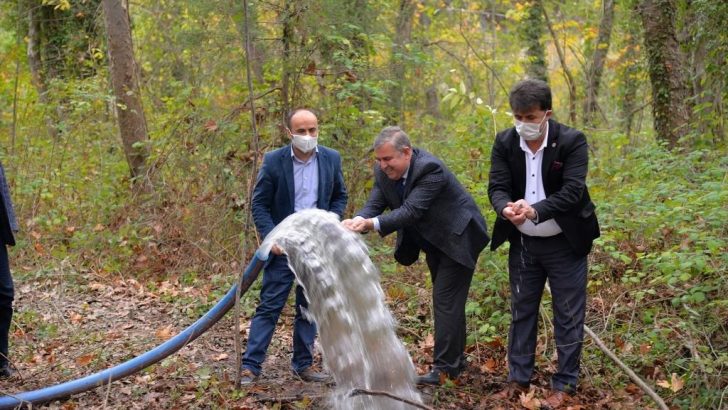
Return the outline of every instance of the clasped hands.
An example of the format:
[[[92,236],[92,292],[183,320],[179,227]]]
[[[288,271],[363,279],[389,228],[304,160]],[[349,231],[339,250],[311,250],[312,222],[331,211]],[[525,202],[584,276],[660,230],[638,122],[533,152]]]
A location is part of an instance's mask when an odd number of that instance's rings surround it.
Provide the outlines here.
[[[341,222],[344,227],[354,232],[365,233],[374,229],[374,224],[372,219],[364,218],[360,216],[357,216],[351,219],[346,219]]]
[[[507,219],[515,225],[522,225],[527,220],[535,220],[537,215],[535,209],[523,199],[521,199],[515,202],[508,202],[506,207],[502,210],[502,216]]]

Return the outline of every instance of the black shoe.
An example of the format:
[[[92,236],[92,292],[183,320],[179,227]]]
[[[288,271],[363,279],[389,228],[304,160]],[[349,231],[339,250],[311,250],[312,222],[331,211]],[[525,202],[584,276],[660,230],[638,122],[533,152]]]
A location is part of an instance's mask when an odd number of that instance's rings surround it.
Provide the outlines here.
[[[258,375],[254,374],[250,369],[244,368],[241,370],[240,381],[240,386],[247,386],[252,384],[258,379]]]
[[[15,373],[10,367],[7,363],[3,365],[0,365],[0,379],[3,379],[11,377]]]
[[[304,370],[300,372],[295,372],[293,373],[304,381],[309,382],[326,382],[330,380],[330,376],[326,373],[322,372],[317,372],[309,367]]]
[[[449,377],[453,379],[456,377],[450,377],[447,373],[442,371],[438,369],[432,369],[429,373],[417,377],[417,384],[440,385],[444,383]]]

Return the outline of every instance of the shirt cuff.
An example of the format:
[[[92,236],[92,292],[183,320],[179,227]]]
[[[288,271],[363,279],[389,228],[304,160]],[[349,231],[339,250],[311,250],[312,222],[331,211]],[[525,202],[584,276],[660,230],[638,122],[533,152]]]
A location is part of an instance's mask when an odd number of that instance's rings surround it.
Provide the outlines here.
[[[534,210],[535,216],[532,220],[532,221],[534,224],[534,225],[539,223],[539,217],[538,212],[535,208]]]
[[[375,218],[372,218],[374,229],[375,230],[378,232],[380,231],[380,223],[378,217],[373,217]]]

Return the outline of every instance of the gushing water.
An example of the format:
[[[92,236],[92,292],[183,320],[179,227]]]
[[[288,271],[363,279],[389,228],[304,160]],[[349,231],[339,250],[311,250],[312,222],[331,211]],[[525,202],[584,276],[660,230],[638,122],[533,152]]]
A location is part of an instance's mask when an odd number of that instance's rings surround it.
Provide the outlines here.
[[[348,396],[353,389],[383,391],[414,402],[422,403],[415,385],[415,369],[405,348],[395,334],[395,321],[384,303],[384,294],[379,283],[379,272],[369,258],[366,246],[357,234],[349,231],[342,226],[335,214],[317,209],[299,211],[285,219],[268,235],[260,249],[266,253],[275,243],[288,255],[289,264],[303,288],[309,303],[308,315],[317,324],[324,363],[333,376],[336,386],[331,398],[331,406],[335,409],[409,409],[415,407],[384,396],[361,395]]]

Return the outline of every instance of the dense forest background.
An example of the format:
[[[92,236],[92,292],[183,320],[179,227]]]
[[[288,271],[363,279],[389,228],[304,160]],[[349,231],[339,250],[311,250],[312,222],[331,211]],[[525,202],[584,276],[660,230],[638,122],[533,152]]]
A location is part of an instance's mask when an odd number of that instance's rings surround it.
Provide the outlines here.
[[[476,198],[492,228],[494,216],[486,194],[490,149],[496,132],[512,125],[506,94],[515,82],[528,76],[547,80],[553,89],[556,119],[585,131],[591,148],[589,184],[603,231],[590,258],[588,326],[674,408],[725,408],[728,404],[728,301],[727,274],[728,168],[726,130],[728,94],[728,2],[708,0],[450,0],[283,0],[249,1],[246,17],[244,1],[146,0],[2,0],[0,4],[0,157],[8,176],[22,231],[10,256],[19,295],[11,345],[15,365],[29,373],[24,385],[2,385],[7,393],[79,376],[155,345],[154,334],[124,342],[124,332],[110,339],[88,328],[97,318],[92,304],[64,307],[79,294],[110,289],[102,298],[124,304],[115,288],[128,286],[170,306],[154,325],[157,339],[168,334],[172,315],[177,330],[205,312],[231,285],[259,242],[248,216],[249,193],[262,153],[286,143],[283,117],[291,107],[311,106],[320,112],[320,142],[341,152],[350,199],[348,216],[361,206],[371,185],[371,142],[382,126],[400,124],[417,144],[441,157]],[[503,345],[510,320],[506,251],[482,253],[468,304],[470,367],[496,383],[505,380]],[[423,262],[406,269],[393,263],[390,239],[369,238],[372,256],[382,271],[382,283],[417,366],[425,366],[429,325],[428,280]],[[589,339],[584,350],[584,406],[611,408],[656,407]],[[225,385],[220,374],[198,362],[189,387],[170,386],[157,406],[230,406],[247,396]],[[465,386],[450,386],[431,399],[436,407],[475,408],[483,399]],[[549,300],[545,297],[537,363],[548,370],[553,352]],[[246,324],[256,304],[257,291],[243,298],[241,325]],[[132,401],[145,401],[155,388],[130,390]],[[72,331],[79,351],[59,347]],[[119,357],[103,352],[114,343],[126,346]]]

